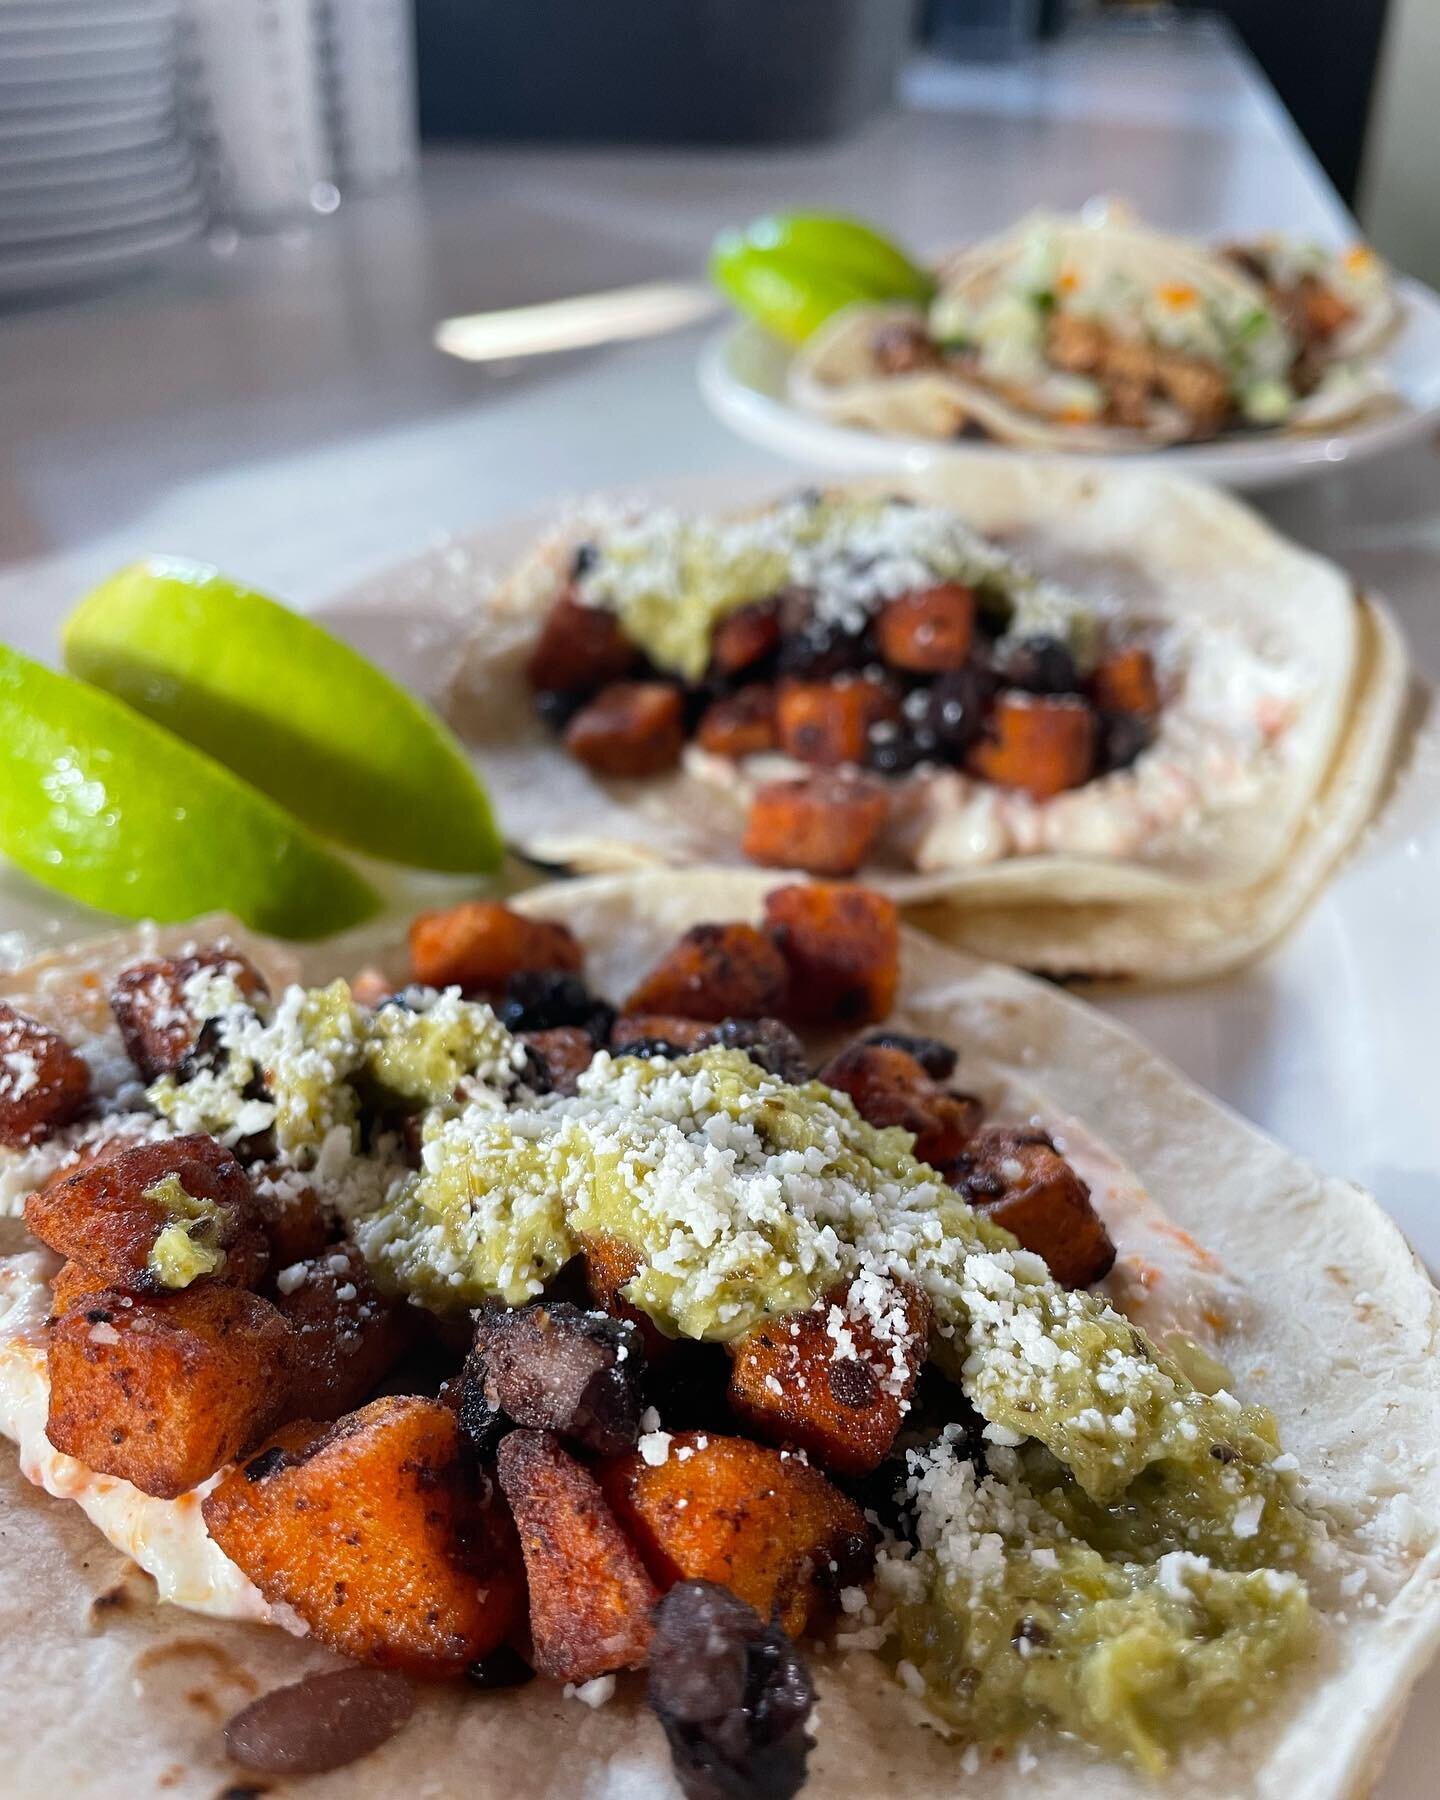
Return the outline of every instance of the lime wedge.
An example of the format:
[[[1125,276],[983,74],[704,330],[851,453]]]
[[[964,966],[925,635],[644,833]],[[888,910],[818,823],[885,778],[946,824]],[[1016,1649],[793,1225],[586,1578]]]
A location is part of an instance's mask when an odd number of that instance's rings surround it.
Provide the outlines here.
[[[283,936],[317,937],[358,924],[379,909],[379,897],[366,881],[312,837],[299,822],[239,777],[107,695],[0,646],[0,852],[35,879],[89,906],[126,917],[178,921],[212,910],[231,910],[251,927]]]
[[[205,565],[160,557],[123,570],[82,601],[64,627],[64,652],[69,670],[111,693],[227,765],[317,830],[365,853],[420,868],[463,873],[494,870],[503,856],[488,801],[457,741],[432,712],[355,651],[309,620]]]
[[[801,344],[831,316],[845,307],[874,297],[852,281],[779,250],[758,249],[738,239],[718,240],[711,261],[711,277],[736,305],[772,333],[791,344]]]
[[[929,273],[915,264],[897,245],[861,221],[846,216],[805,213],[789,213],[760,218],[745,229],[744,241],[754,249],[775,251],[850,282],[880,300],[910,300],[924,305],[934,296],[935,282]]]

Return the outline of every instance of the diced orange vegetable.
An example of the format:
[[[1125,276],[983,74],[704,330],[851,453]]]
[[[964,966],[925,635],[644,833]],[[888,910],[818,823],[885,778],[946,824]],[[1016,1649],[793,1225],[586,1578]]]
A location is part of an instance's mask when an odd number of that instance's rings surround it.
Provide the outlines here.
[[[684,707],[680,688],[663,682],[626,682],[605,687],[573,717],[563,735],[568,753],[597,773],[616,778],[635,778],[655,775],[671,768],[678,762],[684,746]]]
[[[819,1071],[819,1080],[850,1095],[862,1117],[879,1128],[898,1126],[915,1135],[914,1154],[922,1161],[943,1170],[959,1156],[981,1122],[982,1109],[974,1097],[951,1094],[935,1083],[916,1059],[900,1048],[876,1043],[859,1043],[848,1046]]]
[[[521,1040],[542,1059],[552,1090],[572,1095],[576,1090],[576,1079],[589,1065],[593,1058],[595,1046],[588,1032],[577,1026],[562,1026],[518,1034]]]
[[[799,760],[822,766],[863,763],[869,746],[871,726],[899,715],[895,694],[881,682],[845,674],[829,681],[788,681],[781,683],[776,700],[776,732],[780,750]]]
[[[333,1420],[361,1405],[410,1346],[415,1311],[379,1293],[355,1244],[338,1241],[307,1261],[292,1264],[278,1273],[273,1304],[295,1333],[295,1358],[286,1410],[287,1416],[315,1420]]]
[[[774,750],[777,743],[775,690],[765,685],[751,685],[716,700],[707,708],[698,725],[696,739],[700,747],[711,754],[736,760]]]
[[[677,1051],[687,1052],[701,1046],[711,1031],[711,1021],[672,1014],[626,1014],[618,1016],[612,1025],[609,1041],[611,1049],[618,1054],[625,1054],[626,1047],[637,1043],[658,1042],[674,1046]]]
[[[1334,335],[1353,318],[1353,309],[1338,293],[1314,276],[1308,275],[1301,278],[1294,291],[1293,306],[1301,321],[1306,336],[1323,341]]]
[[[1104,711],[1132,714],[1152,719],[1159,710],[1160,700],[1153,659],[1148,651],[1138,645],[1114,649],[1101,659],[1092,676],[1092,690],[1096,706]]]
[[[989,726],[990,735],[977,742],[968,753],[967,765],[974,774],[1004,787],[1020,789],[1041,800],[1083,784],[1095,771],[1097,740],[1097,714],[1085,701],[1069,695],[1041,696],[1009,690],[998,697]]]
[[[586,694],[625,677],[638,659],[634,647],[625,639],[615,614],[603,608],[583,605],[568,592],[550,609],[526,664],[526,674],[533,690]]]
[[[927,1354],[930,1308],[921,1291],[907,1283],[877,1281],[875,1295],[885,1294],[881,1309],[883,1337],[865,1311],[847,1306],[848,1287],[842,1285],[805,1313],[764,1321],[728,1347],[733,1362],[728,1398],[737,1417],[759,1437],[805,1451],[813,1461],[838,1474],[857,1477],[875,1469],[892,1447]],[[837,1340],[828,1329],[833,1309],[838,1309],[856,1354],[836,1359]]]
[[[869,1532],[859,1507],[798,1457],[739,1438],[698,1431],[675,1433],[665,1462],[653,1467],[636,1451],[602,1464],[601,1484],[615,1514],[639,1548],[654,1579],[664,1589],[680,1578],[708,1580],[727,1587],[767,1619],[778,1612],[781,1627],[796,1638],[826,1610],[835,1591],[864,1579],[872,1556]]]
[[[186,996],[186,984],[205,969],[231,976],[242,996],[252,1001],[263,997],[268,991],[262,977],[245,957],[223,947],[208,947],[188,956],[140,962],[122,971],[111,986],[110,1003],[128,1054],[146,1082],[177,1069],[195,1047],[202,1020],[192,1015]]]
[[[327,1428],[307,1422],[287,1426],[245,1466],[230,1473],[202,1503],[209,1534],[271,1603],[291,1606],[318,1641],[352,1658],[432,1679],[454,1675],[501,1644],[523,1605],[523,1578],[512,1523],[498,1502],[485,1502],[463,1468],[455,1412],[426,1398],[392,1396],[376,1400]]]
[[[439,988],[456,985],[468,992],[498,992],[515,973],[547,970],[578,971],[583,967],[583,952],[572,932],[564,924],[525,916],[496,901],[471,900],[443,910],[421,913],[408,930],[411,972],[414,981]]]
[[[497,1465],[498,1481],[517,1523],[527,1577],[535,1669],[551,1679],[580,1683],[618,1669],[643,1667],[652,1635],[650,1613],[659,1596],[641,1560],[616,1521],[594,1475],[563,1449],[554,1433],[516,1429],[500,1441]]]
[[[107,1284],[97,1273],[72,1260],[67,1260],[56,1273],[51,1284],[51,1317],[58,1318],[92,1295],[105,1291]]]
[[[858,1025],[885,1018],[893,1008],[899,973],[899,911],[891,899],[861,886],[815,883],[789,885],[770,891],[765,900],[765,924],[790,968],[789,1015],[798,1022],[835,1026]]]
[[[883,788],[870,778],[820,774],[761,785],[756,791],[750,807],[743,842],[743,853],[752,861],[770,866],[794,868],[818,874],[841,875],[853,873],[866,861],[887,820],[888,804]]]
[[[139,1142],[85,1166],[26,1198],[25,1217],[28,1228],[54,1251],[98,1272],[107,1284],[138,1294],[163,1294],[171,1289],[165,1265],[152,1259],[163,1233],[178,1226],[198,1251],[218,1257],[218,1264],[191,1279],[218,1279],[237,1286],[253,1286],[263,1273],[270,1257],[249,1178],[229,1151],[209,1137],[197,1135],[169,1140]]]
[[[765,600],[748,604],[727,615],[716,627],[712,638],[710,668],[720,676],[733,676],[761,661],[778,647],[782,635],[778,605],[773,601]]]
[[[639,1253],[621,1239],[607,1234],[581,1235],[580,1242],[585,1283],[592,1302],[598,1308],[635,1325],[641,1334],[648,1366],[653,1369],[662,1365],[673,1352],[676,1344],[661,1332],[647,1313],[624,1298],[621,1291],[639,1272],[642,1265]]]
[[[294,1353],[293,1334],[271,1304],[246,1290],[206,1281],[160,1299],[139,1301],[108,1288],[85,1297],[50,1326],[48,1336],[50,1391],[47,1434],[53,1446],[100,1473],[116,1476],[157,1497],[172,1498],[198,1484],[265,1434],[285,1405]]]
[[[976,611],[974,590],[959,584],[946,584],[896,597],[882,606],[876,621],[877,640],[883,660],[892,668],[919,673],[937,673],[962,668],[971,651]]]
[[[951,1178],[991,1221],[1010,1231],[1025,1248],[1042,1257],[1057,1281],[1067,1287],[1089,1286],[1108,1273],[1115,1259],[1115,1247],[1090,1198],[1088,1186],[1043,1133],[992,1126],[978,1133]]]
[[[625,1015],[657,1013],[717,1021],[730,1017],[751,1018],[777,1015],[783,1008],[787,985],[787,968],[784,958],[765,934],[748,924],[701,924],[689,929],[631,993],[623,1006]]]
[[[0,1146],[19,1148],[42,1141],[76,1117],[90,1097],[90,1072],[87,1063],[55,1032],[0,1001]]]
[[[255,1204],[260,1227],[270,1247],[270,1267],[275,1271],[319,1254],[338,1234],[338,1220],[313,1186],[303,1185],[294,1171],[275,1164],[255,1170]]]

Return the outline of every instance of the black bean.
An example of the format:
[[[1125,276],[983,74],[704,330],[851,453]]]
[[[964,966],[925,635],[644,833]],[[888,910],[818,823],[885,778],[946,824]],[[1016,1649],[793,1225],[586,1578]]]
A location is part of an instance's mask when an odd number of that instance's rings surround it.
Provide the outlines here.
[[[781,642],[776,659],[779,673],[822,679],[863,668],[876,659],[873,635],[868,620],[849,626],[816,617],[813,594],[804,589],[788,589],[780,598]]]
[[[998,685],[994,674],[987,668],[972,664],[939,677],[927,691],[923,710],[913,722],[914,733],[920,740],[933,742],[932,755],[947,761],[958,761],[980,736]]]
[[[677,1779],[687,1800],[789,1800],[804,1784],[809,1744],[807,1726],[816,1696],[808,1670],[789,1637],[724,1588],[708,1582],[683,1581],[671,1588],[655,1610],[655,1634],[650,1656],[648,1698],[666,1734]]]
[[[896,1048],[911,1056],[934,1081],[945,1081],[952,1075],[958,1062],[958,1051],[939,1040],[926,1036],[890,1030],[881,1029],[867,1033],[863,1042]]]
[[[700,1045],[741,1049],[764,1070],[793,1085],[801,1085],[810,1078],[810,1062],[803,1045],[794,1032],[782,1022],[771,1018],[751,1019],[728,1018],[720,1022],[702,1036]]]
[[[597,563],[599,556],[599,549],[595,544],[587,542],[577,546],[572,556],[571,569],[571,579],[578,580],[588,573]]]
[[[466,1667],[465,1678],[477,1688],[488,1691],[511,1688],[527,1684],[535,1678],[534,1671],[516,1649],[506,1644]]]
[[[1099,717],[1099,738],[1097,752],[1097,766],[1102,773],[1127,768],[1154,740],[1154,727],[1151,721],[1132,713],[1102,713]]]
[[[638,1439],[645,1351],[636,1326],[602,1312],[588,1312],[567,1303],[543,1304],[482,1314],[477,1321],[475,1351],[484,1361],[483,1395],[510,1419],[532,1429],[553,1431],[598,1455],[614,1455],[633,1447]]]
[[[556,733],[562,732],[574,716],[591,696],[583,691],[562,690],[537,690],[532,698],[536,712],[545,724]]]
[[[272,1774],[317,1774],[347,1766],[379,1747],[402,1728],[415,1710],[415,1694],[407,1678],[397,1671],[355,1667],[309,1676],[297,1683],[274,1690],[253,1701],[230,1719],[224,1732],[227,1756],[244,1768]]]
[[[478,1338],[468,1353],[459,1378],[459,1402],[457,1415],[462,1445],[470,1462],[488,1463],[493,1461],[500,1440],[509,1425],[500,1406],[487,1392],[487,1362]]]
[[[1080,692],[1080,680],[1074,657],[1068,646],[1061,640],[1047,634],[1036,634],[1008,644],[998,659],[1006,684],[1034,694],[1057,694]]]
[[[577,1026],[586,1030],[597,1045],[605,1043],[615,1016],[614,1008],[593,995],[579,975],[559,970],[519,971],[508,978],[504,996],[496,1010],[502,1024],[512,1032],[533,1032],[565,1026]]]

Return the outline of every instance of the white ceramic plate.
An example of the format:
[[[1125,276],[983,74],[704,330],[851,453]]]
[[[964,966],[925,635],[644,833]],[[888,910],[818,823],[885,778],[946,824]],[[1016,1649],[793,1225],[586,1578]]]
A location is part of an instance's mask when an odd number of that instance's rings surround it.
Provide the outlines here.
[[[1440,295],[1418,281],[1404,279],[1398,286],[1406,317],[1380,362],[1404,404],[1396,413],[1331,434],[1260,437],[1108,457],[1077,458],[1092,466],[1148,466],[1241,489],[1255,489],[1316,477],[1342,463],[1355,463],[1422,438],[1440,422]],[[793,407],[785,396],[790,354],[786,347],[752,322],[729,323],[705,342],[698,365],[699,386],[710,409],[739,435],[770,450],[834,470],[869,473],[911,461],[915,455],[945,454],[946,446],[931,439],[891,437],[815,417]],[[1010,456],[1022,453],[1008,446],[967,439],[961,447],[966,455]]]
[[[0,300],[95,281],[108,281],[148,266],[169,250],[199,235],[205,214],[197,198],[186,211],[155,224],[75,243],[65,243],[45,249],[8,252],[0,245]]]

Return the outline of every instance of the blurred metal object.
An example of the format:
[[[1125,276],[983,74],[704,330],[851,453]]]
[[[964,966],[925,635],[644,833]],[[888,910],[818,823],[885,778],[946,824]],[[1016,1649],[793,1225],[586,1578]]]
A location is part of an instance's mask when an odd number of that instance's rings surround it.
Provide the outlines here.
[[[323,0],[325,82],[337,179],[343,192],[369,192],[410,176],[418,165],[419,147],[414,42],[414,9],[412,0]]]
[[[177,125],[178,0],[5,0],[0,6],[0,296],[67,289],[141,268],[202,227],[202,200],[190,151]]]
[[[250,227],[279,227],[334,208],[337,200],[322,96],[319,22],[314,0],[184,0],[185,56],[189,121],[202,155],[214,213],[231,222]]]
[[[451,318],[436,326],[433,341],[439,350],[469,362],[488,362],[576,349],[660,335],[715,315],[723,304],[709,289],[697,284],[650,283],[578,297]]]

